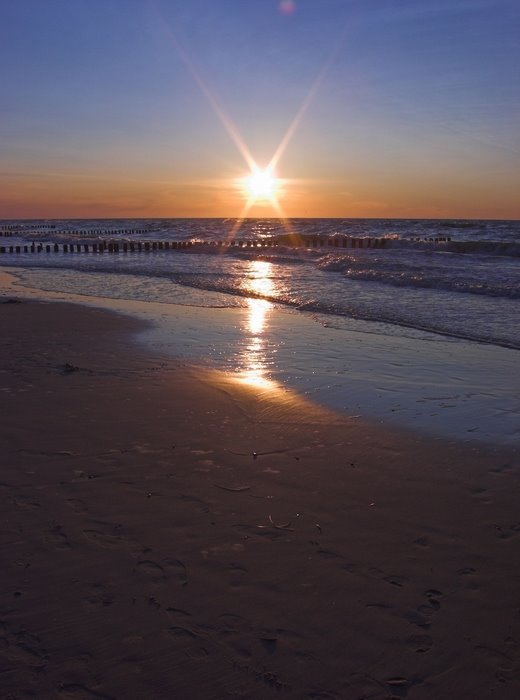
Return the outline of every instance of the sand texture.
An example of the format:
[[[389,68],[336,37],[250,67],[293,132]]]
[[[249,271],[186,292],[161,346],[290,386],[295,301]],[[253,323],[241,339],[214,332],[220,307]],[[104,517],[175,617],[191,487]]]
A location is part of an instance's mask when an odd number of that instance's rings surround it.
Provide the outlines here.
[[[520,696],[520,521],[517,455],[493,448],[450,445],[369,425],[318,408],[287,392],[271,394],[242,386],[226,377],[144,354],[130,342],[138,323],[106,312],[69,304],[0,303],[0,521],[0,699],[5,700],[208,700],[280,698],[284,700],[438,700],[517,700]]]

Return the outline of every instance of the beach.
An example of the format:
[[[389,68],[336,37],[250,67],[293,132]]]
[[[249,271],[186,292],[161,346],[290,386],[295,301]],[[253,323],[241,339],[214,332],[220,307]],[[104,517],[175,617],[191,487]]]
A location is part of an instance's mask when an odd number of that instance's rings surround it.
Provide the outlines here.
[[[3,109],[0,151],[0,700],[520,700],[520,210],[518,2],[489,0],[427,3],[336,0],[72,2],[0,2]]]
[[[1,305],[1,464],[2,523],[1,676],[3,698],[125,699],[214,698],[414,699],[465,698],[512,700],[519,696],[520,635],[518,612],[518,453],[492,444],[441,440],[328,410],[285,388],[275,390],[238,381],[231,375],[148,350],[134,340],[144,323],[100,308],[3,296]]]

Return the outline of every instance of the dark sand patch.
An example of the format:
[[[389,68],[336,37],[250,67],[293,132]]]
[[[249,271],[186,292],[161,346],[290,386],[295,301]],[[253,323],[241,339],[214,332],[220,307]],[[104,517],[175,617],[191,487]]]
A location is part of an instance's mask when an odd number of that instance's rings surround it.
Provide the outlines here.
[[[520,695],[520,630],[518,528],[518,456],[492,448],[452,446],[348,420],[291,396],[261,395],[218,374],[183,369],[135,349],[128,339],[138,324],[106,312],[73,306],[29,303],[0,305],[0,416],[1,588],[0,599],[0,697],[77,700],[262,699],[266,697],[365,700],[457,698],[516,700]],[[63,372],[65,364],[81,370]]]

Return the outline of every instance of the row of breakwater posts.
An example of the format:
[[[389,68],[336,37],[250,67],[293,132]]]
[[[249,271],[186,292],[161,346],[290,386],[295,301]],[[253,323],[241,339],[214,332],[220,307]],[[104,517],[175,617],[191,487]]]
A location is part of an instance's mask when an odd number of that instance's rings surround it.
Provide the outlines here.
[[[108,240],[95,243],[36,243],[4,246],[0,246],[0,254],[13,253],[92,253],[96,254],[105,253],[147,253],[172,250],[190,250],[211,251],[217,249],[223,251],[233,249],[266,249],[278,247],[303,248],[341,248],[346,249],[367,248],[384,249],[392,239],[388,238],[364,238],[287,235],[257,240],[239,240],[202,242],[198,241],[126,241]],[[417,239],[412,240],[418,242],[427,242],[436,244],[450,242],[451,237]]]
[[[35,229],[29,229],[16,225],[10,225],[0,228],[0,237],[18,237],[22,236],[29,237],[33,234],[41,234],[42,230],[54,229],[53,233],[58,233],[62,235],[81,236],[86,237],[98,235],[106,235],[115,236],[150,233],[150,229],[137,229],[133,228],[113,230],[115,229],[101,229],[57,230],[54,225],[45,225],[39,226]]]

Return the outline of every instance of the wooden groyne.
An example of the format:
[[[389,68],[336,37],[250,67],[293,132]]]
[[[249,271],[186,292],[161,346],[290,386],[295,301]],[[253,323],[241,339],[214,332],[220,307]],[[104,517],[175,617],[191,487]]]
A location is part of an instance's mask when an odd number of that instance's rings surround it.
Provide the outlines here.
[[[161,251],[186,250],[205,252],[244,249],[256,250],[285,247],[298,248],[385,249],[393,239],[385,238],[358,238],[338,236],[325,237],[317,236],[284,235],[258,240],[239,240],[202,242],[198,241],[138,241],[116,240],[111,239],[94,243],[59,243],[35,242],[24,244],[0,246],[0,254],[43,253],[49,254],[54,253],[68,254],[75,253],[91,254],[146,253]],[[450,242],[452,238],[446,237],[440,238],[422,238],[411,239],[415,242],[426,242],[436,244]]]
[[[47,230],[52,229],[54,234],[88,237],[101,235],[114,236],[151,233],[149,229],[138,229],[134,228],[122,229],[86,229],[62,230],[56,229],[56,225],[44,225],[31,228],[23,227],[19,225],[8,225],[0,228],[0,237],[10,237],[23,235],[29,237],[32,235],[41,233],[42,230]]]

